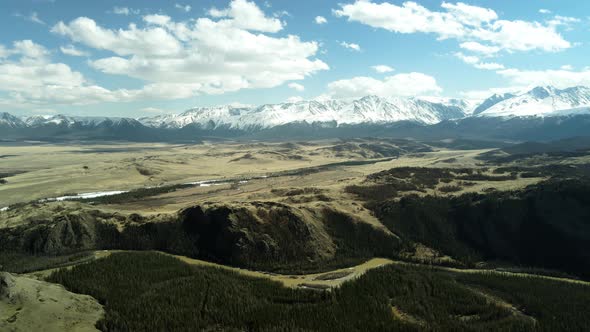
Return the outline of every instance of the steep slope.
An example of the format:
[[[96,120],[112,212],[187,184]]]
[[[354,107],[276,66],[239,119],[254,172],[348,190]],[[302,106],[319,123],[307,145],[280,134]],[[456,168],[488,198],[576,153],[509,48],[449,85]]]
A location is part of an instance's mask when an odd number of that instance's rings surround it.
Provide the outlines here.
[[[1,112],[0,115],[0,127],[15,128],[19,128],[25,126],[25,123],[20,119],[6,112]]]
[[[13,263],[18,257],[57,256],[93,250],[112,249],[135,250],[157,250],[230,265],[273,271],[321,270],[323,266],[342,266],[361,261],[371,257],[392,257],[399,251],[400,241],[395,235],[354,215],[326,205],[306,208],[273,202],[256,201],[245,203],[207,203],[186,208],[175,214],[161,214],[145,217],[135,214],[125,215],[100,211],[83,205],[72,205],[68,207],[57,204],[50,204],[31,212],[26,221],[14,227],[0,227],[0,266],[11,272],[19,271],[20,266]],[[18,210],[11,210],[11,216],[18,218],[29,209],[24,207]]]
[[[537,87],[527,92],[501,101],[479,113],[480,116],[493,117],[537,116],[556,116],[572,114],[588,114],[590,106],[590,88],[586,87],[573,87],[565,89],[559,89],[549,86]]]

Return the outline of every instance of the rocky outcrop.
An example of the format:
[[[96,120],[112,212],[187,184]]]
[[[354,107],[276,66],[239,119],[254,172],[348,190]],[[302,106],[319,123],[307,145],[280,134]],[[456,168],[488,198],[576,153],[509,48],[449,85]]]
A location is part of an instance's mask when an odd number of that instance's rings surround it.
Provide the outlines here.
[[[14,277],[10,274],[6,272],[0,272],[0,300],[10,300],[14,299],[15,295],[14,290],[15,281]]]
[[[146,217],[136,214],[126,216],[105,213],[98,210],[66,209],[52,216],[38,219],[33,216],[25,223],[17,227],[0,229],[0,252],[44,256],[64,255],[82,251],[109,249],[134,250],[156,250],[237,266],[261,269],[272,269],[283,266],[299,266],[315,264],[346,258],[369,258],[377,256],[393,257],[399,240],[385,231],[325,205],[314,207],[295,206],[274,202],[255,202],[207,203],[187,208],[178,213]],[[325,211],[337,211],[332,214]]]
[[[86,213],[78,214],[73,213],[71,214],[59,215],[49,220],[36,220],[24,225],[18,227],[5,229],[0,229],[0,238],[2,242],[0,245],[0,250],[15,252],[26,252],[32,254],[57,255],[79,251],[94,249],[97,243],[96,225],[99,221],[93,216]]]
[[[181,211],[180,218],[183,227],[188,234],[197,240],[200,256],[204,258],[241,265],[248,265],[249,263],[270,261],[277,263],[283,263],[301,260],[313,261],[327,259],[334,255],[334,245],[326,235],[324,229],[315,224],[304,216],[302,212],[295,208],[283,204],[266,202],[254,202],[247,204],[236,206],[215,205],[209,206],[196,206]],[[319,243],[318,239],[326,239]]]

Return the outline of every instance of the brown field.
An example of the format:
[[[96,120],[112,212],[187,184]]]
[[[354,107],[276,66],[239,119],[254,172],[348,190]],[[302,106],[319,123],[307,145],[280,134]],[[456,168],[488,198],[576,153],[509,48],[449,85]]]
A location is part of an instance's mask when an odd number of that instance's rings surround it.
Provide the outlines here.
[[[0,146],[0,155],[8,156],[0,160],[0,173],[16,174],[5,178],[8,182],[0,186],[0,208],[14,204],[75,194],[106,191],[122,191],[207,180],[235,179],[265,176],[274,173],[342,162],[385,159],[378,155],[371,156],[371,151],[345,150],[334,151],[342,142],[332,140],[306,143],[206,143],[198,145],[151,144],[65,145]],[[286,200],[270,191],[283,188],[320,188],[339,205],[350,207],[350,201],[342,191],[345,186],[361,183],[366,175],[395,167],[461,167],[478,168],[482,163],[474,157],[489,150],[458,151],[438,149],[432,152],[404,153],[394,160],[363,165],[330,167],[316,173],[265,178],[232,185],[228,184],[206,187],[193,187],[133,202],[109,206],[111,210],[150,213],[174,212],[185,206],[204,201],[223,202],[257,200]],[[479,182],[458,192],[479,191],[492,187],[502,190],[520,188],[541,180],[533,178],[490,183]],[[426,193],[439,193],[435,190]]]

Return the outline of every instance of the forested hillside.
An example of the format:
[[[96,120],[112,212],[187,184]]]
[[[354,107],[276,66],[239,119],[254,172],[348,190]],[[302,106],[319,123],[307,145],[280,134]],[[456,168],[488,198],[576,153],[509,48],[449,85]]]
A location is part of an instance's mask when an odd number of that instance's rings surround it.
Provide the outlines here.
[[[48,279],[62,284],[72,291],[92,295],[105,305],[106,317],[97,324],[102,331],[184,331],[188,330],[261,331],[412,331],[425,330],[485,331],[494,330],[528,331],[583,330],[590,324],[584,309],[590,305],[590,286],[539,279],[479,274],[450,274],[422,267],[389,266],[371,271],[358,279],[332,291],[289,289],[268,280],[246,277],[233,272],[208,267],[192,267],[173,258],[156,253],[120,253],[95,262],[56,272]]]

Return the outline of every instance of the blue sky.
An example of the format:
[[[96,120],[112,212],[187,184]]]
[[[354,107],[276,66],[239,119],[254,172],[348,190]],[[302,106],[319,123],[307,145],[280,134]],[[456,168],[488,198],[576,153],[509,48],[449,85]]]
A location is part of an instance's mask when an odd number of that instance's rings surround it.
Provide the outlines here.
[[[522,90],[537,85],[551,84],[560,87],[590,84],[590,44],[590,2],[577,0],[501,1],[353,1],[272,0],[264,1],[141,1],[1,0],[0,8],[0,110],[18,114],[60,113],[81,115],[148,116],[160,113],[179,112],[192,107],[235,103],[253,105],[320,98],[347,98],[373,94],[384,96],[433,96],[480,99],[497,92]]]

